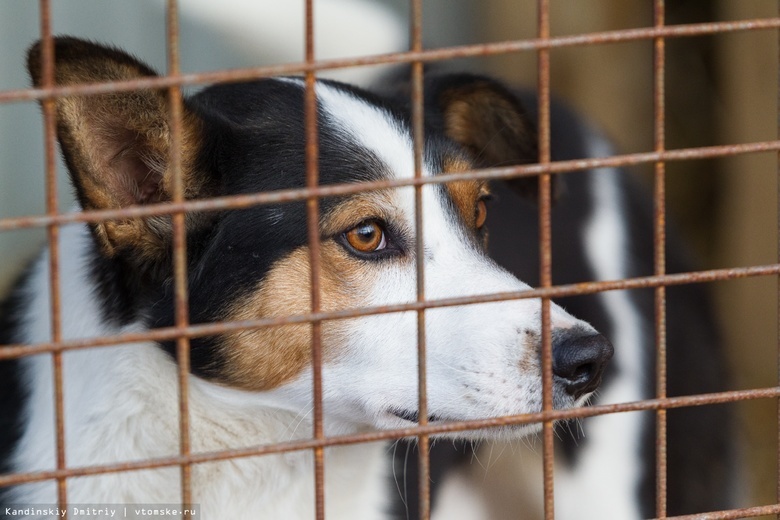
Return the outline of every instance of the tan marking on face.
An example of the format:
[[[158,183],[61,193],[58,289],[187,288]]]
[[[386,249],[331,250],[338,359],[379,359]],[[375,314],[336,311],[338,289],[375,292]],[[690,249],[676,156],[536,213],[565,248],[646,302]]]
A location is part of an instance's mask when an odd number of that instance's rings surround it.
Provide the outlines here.
[[[445,187],[453,201],[458,211],[468,226],[475,227],[476,223],[476,208],[478,200],[489,193],[487,184],[483,181],[464,180],[445,183]],[[468,161],[461,158],[450,158],[444,159],[444,173],[455,173],[467,171],[474,169],[474,166]]]
[[[226,335],[223,345],[227,366],[224,376],[228,384],[250,391],[261,391],[275,388],[291,380],[307,368],[311,362],[311,324],[294,324],[241,332]],[[307,314],[311,309],[309,248],[304,246],[275,263],[257,289],[231,306],[225,320],[249,320]],[[376,269],[371,263],[355,258],[333,239],[325,239],[321,244],[321,267],[320,280],[321,310],[325,312],[368,306],[366,295]],[[348,333],[347,324],[352,320],[329,320],[322,322],[323,361],[336,359]],[[365,197],[358,197],[340,206],[328,219],[326,227],[338,229],[340,224],[365,220],[361,212],[367,209]]]

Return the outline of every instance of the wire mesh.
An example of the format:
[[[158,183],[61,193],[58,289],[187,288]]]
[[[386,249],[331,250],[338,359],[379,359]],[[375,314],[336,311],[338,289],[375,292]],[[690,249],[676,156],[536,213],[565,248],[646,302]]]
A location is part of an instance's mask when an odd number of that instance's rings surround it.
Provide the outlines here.
[[[548,165],[551,161],[550,84],[550,48],[541,48],[537,51],[538,83],[538,102],[539,106],[538,131],[539,165]],[[540,173],[539,178],[539,197],[540,287],[547,288],[552,287],[552,235],[551,212],[551,179],[549,173]],[[553,370],[552,349],[551,302],[549,298],[542,298],[541,303],[541,351],[543,412],[553,410]],[[544,490],[544,518],[554,518],[554,429],[553,422],[548,420],[543,423],[543,468]],[[537,37],[543,42],[550,40],[550,9],[549,0],[539,0],[537,7],[538,13]]]
[[[420,181],[423,177],[424,134],[423,89],[423,63],[419,61],[411,61],[411,78],[412,134],[414,153],[414,180]],[[417,310],[418,395],[418,416],[419,426],[423,427],[428,424],[427,382],[426,318],[424,305]],[[415,255],[416,297],[417,303],[425,303],[425,250],[423,229],[423,193],[421,184],[415,184]],[[431,512],[430,489],[430,468],[429,439],[427,434],[421,433],[417,436],[418,446],[419,484],[418,489],[418,514],[420,519],[429,520]],[[423,39],[422,12],[422,0],[410,0],[411,15],[410,26],[410,47],[413,52],[421,52]]]
[[[316,188],[319,183],[318,161],[317,102],[315,85],[316,79],[314,70],[308,70],[305,75],[305,85],[306,179],[306,186],[311,189]],[[320,312],[320,301],[321,297],[320,278],[319,199],[315,195],[306,199],[307,207],[307,227],[310,253],[311,313]],[[313,434],[315,440],[324,439],[322,396],[322,344],[321,321],[311,321],[311,346],[313,370],[313,391],[314,409]],[[325,476],[324,449],[318,445],[314,450],[315,502],[315,515],[317,520],[323,520],[325,516],[324,480]],[[314,9],[313,0],[306,0],[305,11],[306,34],[305,39],[305,59],[308,64],[315,62],[314,27]]]
[[[658,276],[665,274],[666,242],[665,163],[660,160],[655,162],[654,181],[654,241],[655,245],[654,264],[654,274]],[[654,39],[654,61],[653,65],[654,83],[653,88],[654,96],[654,150],[661,154],[665,148],[665,40],[661,36]],[[655,288],[655,327],[656,349],[656,394],[658,398],[665,398],[667,391],[666,330],[666,287],[662,285]],[[656,411],[656,517],[667,518],[667,411],[662,408]],[[665,21],[665,0],[654,0],[654,19],[656,28],[663,28]]]
[[[47,214],[54,215],[58,214],[56,159],[55,145],[56,133],[56,125],[54,99],[42,103],[44,122],[46,193],[46,204]],[[47,228],[47,240],[49,247],[49,275],[51,310],[51,336],[54,344],[62,340],[61,300],[59,264],[59,227],[55,224],[50,224]],[[55,407],[56,457],[57,470],[63,470],[66,466],[63,385],[63,361],[61,352],[52,352],[53,362],[54,397]],[[40,23],[42,39],[42,55],[43,63],[42,84],[46,86],[54,85],[54,48],[51,31],[50,4],[48,0],[41,0],[41,16]],[[65,478],[57,478],[57,490],[58,502],[67,509],[67,487]]]
[[[666,26],[664,0],[654,0],[654,27],[551,37],[549,0],[538,0],[537,38],[423,50],[422,0],[411,0],[411,51],[349,59],[316,60],[314,41],[314,2],[306,0],[305,62],[182,75],[179,64],[178,2],[167,0],[167,75],[158,77],[94,84],[55,86],[50,0],[40,0],[43,71],[41,88],[0,91],[0,103],[40,100],[43,106],[46,162],[46,214],[0,219],[0,232],[41,226],[47,229],[51,294],[51,341],[32,345],[7,345],[0,349],[0,360],[49,353],[53,356],[57,458],[56,470],[0,475],[0,487],[55,479],[60,507],[67,510],[67,478],[167,467],[180,467],[182,504],[192,504],[191,473],[194,464],[304,450],[314,451],[316,519],[325,519],[325,448],[413,436],[419,439],[420,487],[420,519],[430,518],[430,468],[428,441],[431,435],[507,425],[542,423],[544,435],[544,518],[554,519],[553,421],[651,409],[657,413],[656,450],[656,518],[694,519],[703,515],[667,517],[666,411],[670,409],[760,399],[780,399],[780,387],[763,388],[669,398],[666,393],[666,286],[780,274],[779,264],[667,274],[665,266],[665,165],[670,162],[772,151],[780,154],[780,125],[777,140],[718,146],[667,150],[665,142],[665,39],[745,31],[780,29],[780,12],[777,18]],[[312,342],[314,414],[312,439],[206,453],[192,453],[190,442],[189,405],[190,339],[227,333],[297,323],[311,324]],[[182,118],[182,86],[232,82],[293,73],[305,74],[306,188],[185,201],[181,170]],[[306,201],[311,273],[311,313],[280,318],[198,324],[189,323],[185,213],[223,210],[294,201]],[[542,358],[544,395],[542,412],[480,420],[427,424],[425,313],[427,309],[529,298],[542,298]],[[174,339],[178,363],[180,448],[178,455],[128,463],[83,467],[66,465],[62,357],[65,352],[97,347]],[[540,287],[524,291],[434,300],[425,298],[422,187],[459,180],[513,178],[538,175],[540,208]],[[170,105],[172,201],[113,210],[92,210],[79,213],[60,213],[57,206],[55,100],[60,97],[166,88]],[[423,63],[519,52],[538,53],[539,156],[537,164],[485,169],[423,178]],[[76,340],[62,338],[59,252],[59,228],[65,225],[154,215],[172,215],[175,301],[175,326],[143,332]],[[551,298],[637,288],[655,289],[656,399],[567,410],[552,409]],[[652,40],[654,47],[654,150],[649,152],[571,161],[552,161],[550,154],[550,51],[556,48]],[[550,178],[558,173],[651,163],[654,168],[654,272],[653,276],[555,286],[551,274]],[[417,251],[417,301],[398,305],[322,312],[320,302],[319,199],[325,197],[413,185],[415,192]],[[327,437],[323,431],[321,326],[323,321],[411,311],[417,312],[419,427]],[[401,63],[412,64],[412,121],[416,173],[412,179],[320,186],[317,168],[318,148],[315,80],[318,72],[338,68]],[[780,513],[780,486],[777,504],[707,513],[706,518],[732,519]]]

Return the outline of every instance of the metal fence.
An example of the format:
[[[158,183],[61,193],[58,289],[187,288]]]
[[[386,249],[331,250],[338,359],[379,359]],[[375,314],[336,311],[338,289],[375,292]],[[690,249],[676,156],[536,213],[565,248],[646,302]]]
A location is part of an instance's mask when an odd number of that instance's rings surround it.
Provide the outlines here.
[[[550,36],[549,0],[538,0],[537,38],[427,50],[422,47],[422,0],[411,0],[411,51],[350,59],[317,60],[314,47],[313,0],[306,0],[306,58],[300,63],[182,75],[179,65],[178,1],[167,0],[167,41],[168,71],[164,76],[117,82],[55,87],[50,0],[40,0],[40,30],[43,43],[43,75],[42,88],[0,91],[0,103],[39,100],[44,109],[47,214],[0,219],[0,232],[42,226],[48,231],[52,341],[33,345],[7,345],[0,349],[0,360],[51,352],[54,362],[57,470],[0,475],[0,487],[56,479],[60,507],[67,509],[67,478],[152,468],[181,467],[182,503],[191,504],[191,469],[194,464],[301,450],[314,450],[317,519],[324,519],[324,483],[326,472],[323,455],[325,447],[417,436],[419,440],[420,518],[430,517],[428,439],[430,435],[506,425],[543,423],[545,518],[554,518],[553,420],[653,409],[657,415],[656,517],[667,518],[666,437],[666,413],[667,409],[766,398],[780,398],[780,386],[673,398],[666,395],[666,286],[780,274],[780,263],[674,274],[665,273],[665,166],[668,162],[772,151],[780,153],[780,140],[731,145],[667,150],[665,140],[665,43],[667,39],[732,32],[780,29],[780,17],[739,21],[666,26],[664,0],[654,0],[654,25],[650,27],[557,37]],[[192,338],[294,323],[310,323],[313,331],[311,348],[314,367],[314,429],[309,440],[206,453],[192,453],[189,434],[189,343]],[[263,78],[283,74],[305,74],[307,184],[305,188],[191,201],[184,200],[181,174],[182,86]],[[189,323],[184,213],[238,209],[256,205],[305,200],[307,205],[311,272],[311,313],[281,318],[193,325]],[[180,389],[180,451],[178,456],[92,467],[67,467],[65,454],[62,357],[65,352],[93,347],[175,339]],[[527,291],[427,301],[423,286],[422,185],[469,179],[495,179],[538,175],[539,191],[541,286]],[[431,424],[427,423],[425,318],[427,309],[526,298],[542,298],[543,412],[480,420]],[[167,89],[171,110],[173,201],[121,209],[60,213],[57,202],[54,101],[57,97],[131,91],[139,89]],[[539,133],[539,156],[537,164],[497,168],[427,177],[421,177],[423,120],[423,64],[442,60],[532,51],[538,57]],[[59,257],[59,228],[66,224],[171,214],[173,222],[173,252],[175,295],[175,326],[143,332],[78,340],[62,339]],[[636,288],[655,288],[656,399],[567,410],[552,409],[552,361],[549,300],[560,297]],[[642,40],[654,42],[654,151],[591,159],[550,162],[550,55],[551,49]],[[649,163],[654,166],[654,275],[614,281],[554,285],[551,275],[550,179],[558,173]],[[318,214],[320,197],[413,185],[416,195],[417,299],[414,303],[326,312],[320,309]],[[419,395],[419,427],[330,437],[323,433],[320,325],[322,321],[413,310],[418,315]],[[412,122],[416,173],[412,179],[322,186],[318,185],[315,78],[318,71],[368,65],[412,64]],[[780,488],[777,504],[674,518],[729,519],[780,513]]]

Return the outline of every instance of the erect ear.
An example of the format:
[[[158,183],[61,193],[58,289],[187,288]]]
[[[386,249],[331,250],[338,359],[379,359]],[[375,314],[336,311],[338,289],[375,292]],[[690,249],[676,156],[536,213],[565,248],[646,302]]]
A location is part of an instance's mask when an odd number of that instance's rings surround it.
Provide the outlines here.
[[[432,77],[425,85],[425,96],[428,107],[433,107],[434,123],[450,138],[461,145],[471,156],[477,167],[484,168],[534,163],[538,161],[537,138],[535,127],[518,99],[511,91],[495,80],[481,76],[469,74],[446,74]],[[516,191],[524,195],[537,196],[538,177],[522,177],[508,180],[507,184]]]
[[[83,209],[117,209],[132,205],[165,201],[171,198],[172,174],[169,167],[171,139],[168,98],[164,90],[142,90],[104,94],[61,97],[55,100],[58,140]],[[77,84],[138,79],[157,75],[149,67],[121,51],[69,37],[55,38],[55,83],[60,86]],[[151,217],[144,219],[131,219],[102,222],[94,225],[93,229],[105,255],[112,256],[121,250],[129,249],[150,261],[166,251],[170,240],[171,225],[169,217]],[[201,141],[201,120],[185,107],[183,116],[182,149],[182,171],[187,199],[208,195],[209,183],[206,176],[198,170],[196,162]],[[41,42],[32,46],[28,53],[28,69],[35,86],[42,86]]]

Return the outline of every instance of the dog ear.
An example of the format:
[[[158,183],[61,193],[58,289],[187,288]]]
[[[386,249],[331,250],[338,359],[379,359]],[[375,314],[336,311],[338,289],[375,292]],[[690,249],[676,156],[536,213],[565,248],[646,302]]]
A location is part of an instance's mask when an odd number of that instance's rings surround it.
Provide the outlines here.
[[[142,90],[94,95],[76,95],[56,98],[55,102],[58,140],[81,205],[85,209],[118,209],[132,205],[165,201],[171,199],[172,175],[169,166],[171,135],[169,116],[169,100],[164,90]],[[157,75],[149,67],[121,51],[73,38],[55,38],[55,81],[58,86],[137,79]],[[130,249],[151,260],[168,250],[171,228],[169,216],[140,219],[113,220],[94,224],[93,229],[104,254],[112,257],[117,251]],[[207,176],[198,171],[196,163],[201,142],[202,126],[200,119],[185,107],[182,119],[182,169],[186,198],[195,198],[207,195],[209,191]],[[41,45],[39,41],[28,51],[28,69],[36,88],[42,84]]]
[[[446,74],[432,77],[425,85],[426,105],[433,108],[432,123],[466,150],[479,168],[485,168],[533,163],[538,162],[537,135],[534,124],[513,92],[495,80],[482,76],[467,74]],[[538,177],[513,178],[506,181],[513,190],[523,195],[534,197],[538,196]]]

